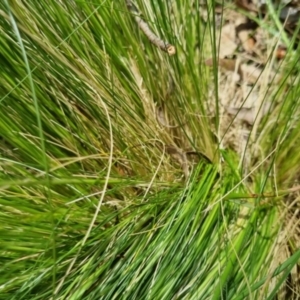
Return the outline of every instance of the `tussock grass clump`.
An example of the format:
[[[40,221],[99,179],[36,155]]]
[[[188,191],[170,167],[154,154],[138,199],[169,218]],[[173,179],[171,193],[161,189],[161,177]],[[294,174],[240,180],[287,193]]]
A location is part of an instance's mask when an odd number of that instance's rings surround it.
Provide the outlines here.
[[[261,102],[272,101],[274,107],[250,128],[249,138],[240,152],[233,145],[244,142],[236,139],[222,148],[227,135],[240,128],[231,122],[223,122],[224,104],[219,101],[227,91],[219,78],[223,78],[217,62],[218,45],[213,2],[207,3],[207,20],[202,20],[200,4],[180,1],[106,1],[97,3],[88,1],[6,1],[0,4],[1,91],[0,108],[0,226],[1,240],[0,299],[269,299],[292,285],[297,295],[299,247],[298,185],[299,175],[299,96],[298,73],[293,71],[298,61],[298,52],[291,47],[284,63],[275,70],[282,75],[277,84],[268,83],[259,89]],[[204,61],[213,56],[212,69],[206,66]]]

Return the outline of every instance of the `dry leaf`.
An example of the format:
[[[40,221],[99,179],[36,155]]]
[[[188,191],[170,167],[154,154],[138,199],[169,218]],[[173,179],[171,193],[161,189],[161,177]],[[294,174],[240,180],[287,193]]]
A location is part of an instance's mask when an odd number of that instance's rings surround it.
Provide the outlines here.
[[[236,120],[237,119],[244,121],[250,125],[253,125],[257,115],[257,110],[255,107],[249,108],[244,107],[240,108],[234,107],[227,107],[226,109],[229,114],[236,116]],[[265,102],[263,105],[262,109],[261,114],[262,117],[266,115],[268,112],[271,106],[271,102]]]
[[[260,79],[264,78],[265,74],[261,74],[266,71],[264,70],[263,66],[259,67],[253,65],[243,64],[241,66],[241,73],[242,71],[244,81],[248,84],[259,84]],[[268,82],[272,81],[273,85],[274,84],[278,83],[281,77],[282,76],[280,72],[276,72],[273,70],[268,71],[267,69],[268,73]]]
[[[286,47],[282,46],[279,46],[276,50],[276,58],[279,60],[281,60],[285,58],[286,57],[287,51]]]
[[[255,44],[256,42],[254,38],[250,36],[250,31],[246,30],[243,30],[238,32],[238,36],[240,40],[245,51],[251,54],[253,53],[255,48]]]
[[[235,3],[237,6],[248,11],[254,12],[258,12],[258,11],[254,4],[251,2],[247,0],[236,0]]]
[[[235,28],[234,24],[228,23],[222,27],[220,41],[219,57],[222,58],[224,58],[233,54],[235,51],[237,47],[237,45],[235,41]]]
[[[245,64],[242,64],[241,67],[241,71],[243,75],[244,80],[249,84],[253,84],[257,83],[257,81],[261,75],[263,71],[262,69],[257,67],[257,66]]]
[[[236,69],[237,60],[235,59],[221,59],[221,57],[218,61],[218,65],[228,71],[230,71],[234,72]],[[205,60],[205,64],[208,66],[213,66],[213,62],[212,58]],[[237,72],[240,77],[239,79],[243,79],[243,74],[241,70],[240,65],[237,68]]]

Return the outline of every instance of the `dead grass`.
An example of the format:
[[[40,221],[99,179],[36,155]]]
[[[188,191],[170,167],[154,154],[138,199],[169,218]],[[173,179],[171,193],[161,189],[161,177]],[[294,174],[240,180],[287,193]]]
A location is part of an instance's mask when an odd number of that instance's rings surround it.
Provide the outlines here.
[[[218,79],[219,101],[219,127],[216,133],[222,146],[227,149],[231,149],[240,155],[244,177],[253,170],[258,162],[262,161],[266,155],[263,141],[266,137],[266,132],[276,124],[277,117],[286,97],[285,93],[278,94],[279,87],[285,74],[286,67],[288,63],[287,51],[281,52],[285,47],[280,35],[274,36],[264,27],[247,18],[243,12],[237,12],[235,7],[229,6],[223,9],[219,6],[219,14],[216,18],[219,22],[219,32],[218,36],[219,42]],[[300,247],[299,195],[290,194],[289,204],[281,203],[282,213],[278,222],[282,222],[281,232],[276,245],[273,260],[274,269],[292,255],[294,251]],[[299,296],[300,270],[298,265],[292,271],[286,285],[282,286],[281,291],[278,295],[278,299],[295,299]],[[213,119],[216,111],[215,90],[211,89],[209,93],[209,101],[210,113]],[[208,57],[206,61],[207,65],[213,67],[212,58]],[[203,18],[207,20],[207,14],[203,13]],[[276,182],[276,174],[273,173]]]

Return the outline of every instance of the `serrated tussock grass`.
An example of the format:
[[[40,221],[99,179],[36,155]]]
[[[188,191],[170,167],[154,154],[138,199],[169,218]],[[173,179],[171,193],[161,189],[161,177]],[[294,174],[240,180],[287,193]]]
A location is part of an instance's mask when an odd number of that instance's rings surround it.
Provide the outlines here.
[[[154,34],[176,47],[176,54],[171,56],[155,46],[141,31],[125,1],[7,1],[0,3],[1,108],[0,113],[0,237],[0,299],[271,299],[289,284],[293,286],[296,294],[297,264],[300,255],[297,234],[299,219],[297,214],[299,169],[299,95],[298,74],[295,70],[299,57],[291,46],[285,62],[276,70],[283,74],[279,84],[269,86],[262,94],[277,105],[255,128],[255,143],[248,142],[252,155],[245,166],[244,158],[229,148],[222,149],[218,96],[222,91],[218,85],[218,67],[215,59],[213,71],[204,66],[206,57],[217,57],[216,27],[213,12],[215,1],[207,3],[208,19],[206,23],[200,16],[200,4],[181,1],[138,1],[134,2]],[[212,117],[211,107],[217,112]]]

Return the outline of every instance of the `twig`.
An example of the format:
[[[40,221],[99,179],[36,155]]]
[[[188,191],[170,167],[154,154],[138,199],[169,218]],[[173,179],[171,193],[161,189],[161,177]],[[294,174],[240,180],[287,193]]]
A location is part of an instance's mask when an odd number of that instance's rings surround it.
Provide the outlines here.
[[[134,14],[134,18],[138,26],[143,32],[152,44],[153,44],[162,50],[166,52],[171,56],[175,54],[176,50],[175,46],[167,42],[165,42],[157,36],[156,35],[150,28],[146,21],[142,19],[140,15],[141,15],[138,9],[131,1],[132,0],[126,0],[126,4],[129,11]]]

